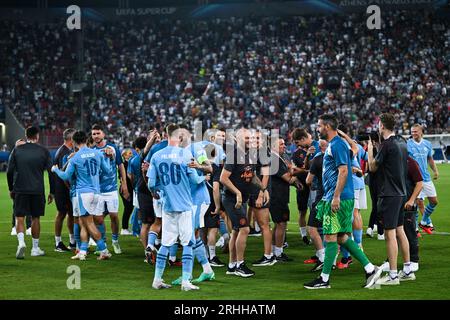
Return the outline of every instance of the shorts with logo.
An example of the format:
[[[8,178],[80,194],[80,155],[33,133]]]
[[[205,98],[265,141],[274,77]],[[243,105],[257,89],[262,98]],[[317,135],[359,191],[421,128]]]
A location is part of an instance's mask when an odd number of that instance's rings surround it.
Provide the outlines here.
[[[247,203],[243,201],[242,206],[238,209],[235,208],[236,200],[234,196],[230,196],[225,193],[222,198],[222,202],[225,209],[225,211],[229,218],[232,224],[232,228],[237,231],[241,228],[248,227],[249,225],[247,215]]]
[[[354,205],[354,199],[340,200],[340,209],[336,212],[332,212],[331,205],[331,201],[320,200],[316,207],[317,208],[317,212],[316,219],[322,222],[323,234],[329,234],[327,235],[342,233],[352,233],[352,224]]]

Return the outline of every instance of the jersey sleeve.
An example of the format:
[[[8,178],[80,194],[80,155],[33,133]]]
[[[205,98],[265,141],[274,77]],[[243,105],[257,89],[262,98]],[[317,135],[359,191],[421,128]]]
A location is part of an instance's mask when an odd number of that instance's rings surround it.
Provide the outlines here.
[[[123,162],[122,157],[120,151],[117,146],[112,147],[115,149],[115,155],[116,153],[115,161],[117,166],[121,165]]]
[[[7,179],[9,190],[12,191],[14,186],[14,178],[16,167],[15,154],[16,152],[15,151],[16,149],[14,148],[11,153],[8,160],[7,175]]]
[[[348,163],[348,159],[349,155],[348,148],[346,144],[342,143],[343,144],[334,144],[331,146],[331,150],[332,154],[336,167],[349,164]]]
[[[187,166],[186,165],[187,174],[189,178],[191,184],[199,184],[205,180],[205,176],[201,175],[203,176],[198,175],[197,170],[194,169]]]
[[[148,188],[152,191],[155,187],[157,183],[157,177],[156,162],[155,158],[152,158],[150,162],[150,164],[149,168],[147,172],[148,182]]]
[[[154,153],[153,151],[155,150],[154,147],[156,146],[152,146],[152,147],[144,159],[144,161],[150,163],[150,161]]]
[[[359,151],[359,158],[365,161],[368,161],[368,154],[364,148],[362,146],[358,145]]]
[[[427,157],[430,158],[433,156],[434,151],[431,143],[427,141],[428,142],[427,144],[428,154],[427,152]]]
[[[57,150],[59,151],[57,151],[53,160],[53,165],[56,165],[60,166],[59,159],[60,161],[59,157],[60,159],[59,152],[60,154],[60,149]]]
[[[134,157],[130,160],[132,161],[129,161],[127,168],[127,174],[133,174],[134,176],[134,171],[133,166],[135,157]]]
[[[194,149],[194,156],[196,160],[199,164],[203,164],[206,160],[208,160],[206,152],[204,149],[198,146],[195,148]]]
[[[220,166],[215,165],[217,164],[212,164],[213,168],[213,182],[220,182],[220,178],[221,172],[222,171]]]
[[[63,180],[65,181],[69,181],[75,172],[75,167],[74,163],[75,159],[73,158],[72,160],[68,162],[68,165],[65,171],[62,171],[58,168],[56,168],[54,172]]]
[[[138,154],[137,156],[135,156],[129,164],[127,169],[128,173],[132,174],[135,176],[141,175],[140,174],[140,158]]]

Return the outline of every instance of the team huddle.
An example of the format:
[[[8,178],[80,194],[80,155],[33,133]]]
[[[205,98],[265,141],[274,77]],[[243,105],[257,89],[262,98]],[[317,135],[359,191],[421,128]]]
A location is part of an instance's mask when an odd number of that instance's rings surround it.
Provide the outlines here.
[[[289,158],[285,140],[264,130],[241,129],[234,131],[221,128],[209,129],[195,142],[189,129],[184,125],[168,124],[162,133],[152,129],[146,137],[139,137],[133,143],[133,154],[125,162],[116,146],[106,142],[104,128],[94,124],[89,134],[71,129],[64,131],[64,142],[52,162],[49,152],[36,143],[40,138],[36,128],[28,128],[26,132],[27,141],[18,142],[10,157],[8,168],[8,184],[14,203],[15,229],[19,243],[15,258],[23,259],[25,254],[24,216],[32,216],[33,257],[46,254],[39,247],[39,217],[44,215],[45,204],[43,172],[49,170],[50,193],[48,203],[55,199],[58,212],[55,225],[55,250],[59,252],[73,250],[77,253],[70,259],[87,260],[90,242],[95,242],[98,260],[111,259],[106,239],[105,217],[110,216],[113,252],[122,254],[119,242],[119,195],[139,212],[140,236],[146,262],[155,266],[152,288],[161,289],[179,285],[183,291],[198,290],[201,282],[215,280],[214,268],[226,267],[226,274],[245,278],[255,276],[245,257],[248,236],[259,233],[263,241],[261,258],[252,263],[252,267],[263,267],[292,261],[285,252],[291,186],[296,189],[300,234],[305,245],[313,244],[316,253],[303,263],[313,264],[312,270],[321,274],[303,286],[308,289],[330,288],[331,270],[348,268],[354,258],[362,264],[365,275],[364,288],[372,288],[375,284],[398,285],[402,281],[415,280],[415,274],[419,269],[418,228],[431,235],[434,228],[430,217],[437,204],[437,195],[427,167],[431,166],[436,180],[438,172],[433,160],[431,143],[423,139],[423,127],[414,125],[408,141],[394,133],[395,120],[393,114],[381,114],[378,133],[353,140],[332,114],[319,116],[317,126],[319,140],[313,140],[313,134],[299,128],[292,130],[291,138],[296,148]],[[365,184],[369,184],[373,208],[367,233],[370,237],[377,230],[379,239],[386,241],[386,262],[381,266],[374,265],[364,251],[362,243],[363,225],[360,210],[367,209]],[[162,279],[167,264],[182,267],[181,276],[169,283]],[[228,264],[223,263],[216,254],[217,237],[219,233],[229,256]],[[67,248],[61,241],[62,222],[67,214],[71,245]],[[198,278],[193,279],[193,267],[195,259],[201,264],[202,272]],[[403,270],[397,272],[397,257],[400,249],[403,260]],[[418,208],[422,214],[422,221],[418,222]],[[176,259],[181,247],[181,260]],[[430,201],[424,206],[425,197]]]

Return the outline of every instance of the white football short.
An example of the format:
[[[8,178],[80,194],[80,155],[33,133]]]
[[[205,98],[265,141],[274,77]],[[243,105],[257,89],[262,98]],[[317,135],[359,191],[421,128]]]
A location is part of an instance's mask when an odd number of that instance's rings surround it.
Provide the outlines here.
[[[119,211],[119,198],[118,193],[117,191],[113,191],[111,192],[101,193],[98,198],[98,203],[96,213],[97,217],[103,215],[106,211],[110,213],[118,213]]]
[[[437,195],[435,187],[433,182],[431,181],[426,181],[428,182],[423,182],[423,187],[421,192],[418,197],[418,198],[423,199],[430,197],[437,197]]]
[[[357,209],[367,209],[367,201],[366,194],[366,190],[365,188],[363,189],[358,189],[354,190],[354,208]]]
[[[177,242],[178,238],[181,245],[184,246],[188,245],[190,241],[193,241],[193,226],[192,211],[178,212],[166,212],[162,211],[162,228],[161,245],[170,247]]]
[[[153,199],[153,205],[156,219],[157,218],[162,218],[163,208],[163,199]]]
[[[204,223],[204,217],[210,205],[205,203],[203,203],[199,206],[197,205],[193,205],[193,214],[194,212],[193,219],[193,226],[195,230],[200,229],[198,228],[203,228],[205,224]]]
[[[79,216],[94,215],[96,214],[96,210],[98,205],[98,201],[99,195],[92,193],[79,193],[78,195],[77,193],[77,198],[76,202],[74,206],[74,213],[76,209],[77,208],[79,212]]]

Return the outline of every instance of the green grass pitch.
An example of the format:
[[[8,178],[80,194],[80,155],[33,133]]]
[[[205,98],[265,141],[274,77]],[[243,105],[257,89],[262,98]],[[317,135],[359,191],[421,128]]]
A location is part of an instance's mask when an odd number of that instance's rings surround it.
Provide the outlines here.
[[[334,270],[331,275],[331,290],[309,290],[303,289],[303,283],[312,279],[317,275],[309,271],[312,266],[303,264],[303,260],[313,255],[313,247],[304,245],[300,240],[298,228],[298,214],[294,197],[291,197],[291,218],[288,228],[288,239],[289,247],[285,252],[295,260],[286,264],[278,263],[271,267],[254,267],[256,276],[246,279],[225,275],[225,268],[215,268],[216,280],[200,284],[201,290],[194,292],[181,292],[179,287],[158,291],[150,288],[155,268],[143,263],[143,249],[137,238],[130,236],[120,238],[123,255],[114,255],[110,261],[97,261],[92,254],[83,262],[70,260],[71,253],[54,253],[54,218],[56,209],[54,204],[47,206],[46,213],[42,219],[41,248],[46,251],[46,257],[30,257],[31,237],[26,235],[27,250],[25,259],[20,261],[15,259],[17,237],[10,236],[12,203],[9,199],[5,173],[0,174],[0,244],[0,299],[173,299],[193,299],[197,300],[212,299],[222,300],[237,299],[275,299],[279,300],[310,299],[362,299],[366,300],[395,299],[450,299],[450,279],[448,275],[450,263],[450,189],[450,165],[439,165],[440,177],[436,184],[440,202],[433,216],[433,222],[439,234],[425,235],[420,239],[420,267],[416,281],[403,283],[399,286],[370,290],[361,288],[365,279],[362,267],[356,260],[347,270]],[[386,256],[385,243],[376,239],[371,239],[364,235],[363,246],[370,260],[375,264],[380,264]],[[68,277],[67,268],[74,264],[81,267],[81,289],[69,290],[66,284]],[[249,238],[246,259],[249,263],[260,257],[263,249],[262,238]],[[181,275],[181,268],[167,268],[164,278],[169,282]],[[365,230],[368,222],[369,210],[363,210],[363,217]],[[202,272],[197,262],[194,269],[194,278]],[[63,239],[67,245],[68,239],[67,227],[63,228]],[[107,218],[108,242],[110,247],[110,226]],[[229,261],[227,256],[218,254],[223,261]]]

